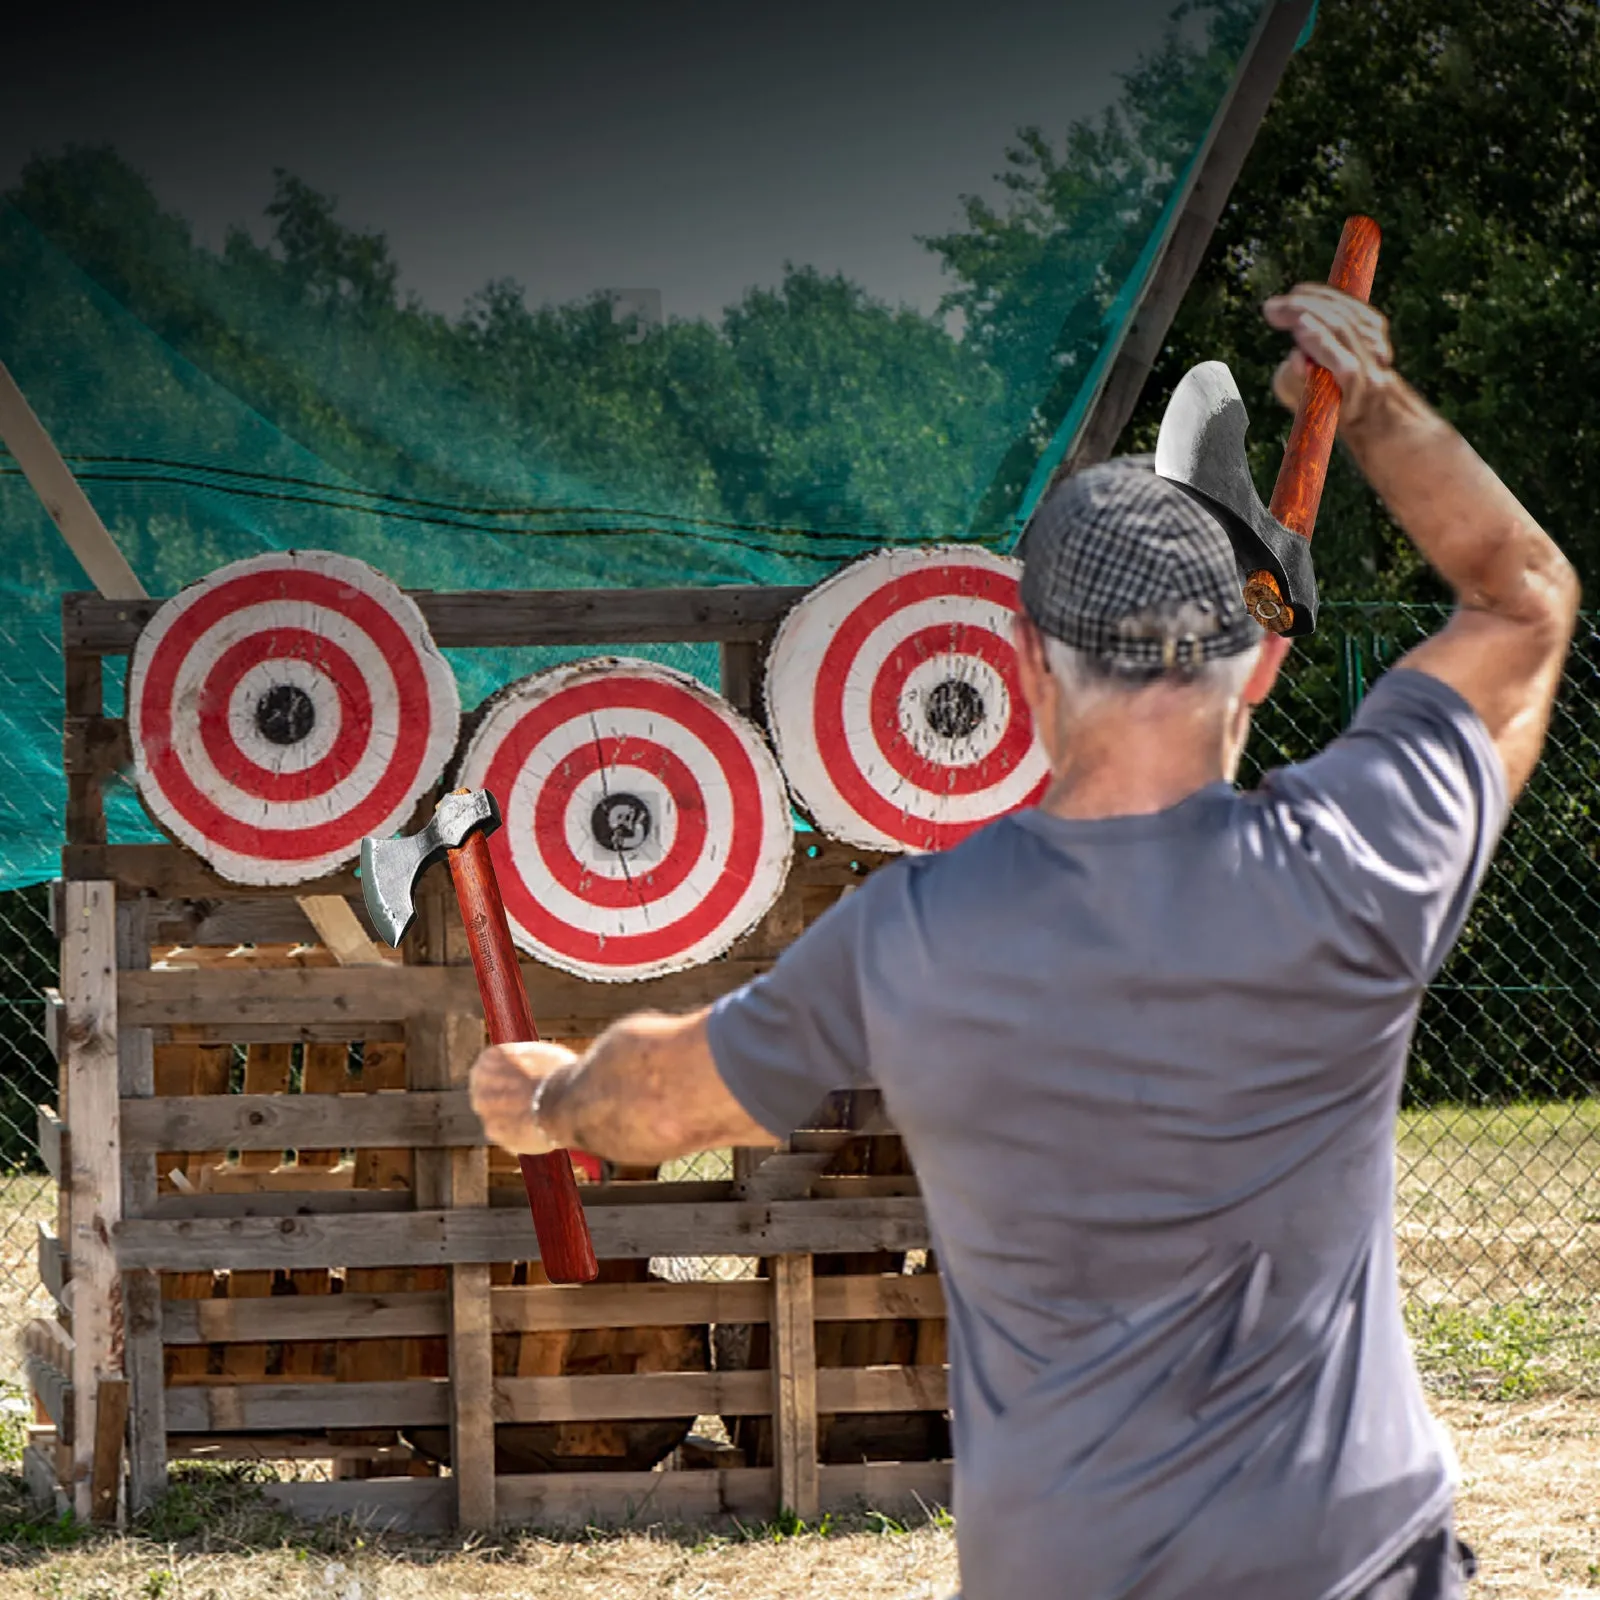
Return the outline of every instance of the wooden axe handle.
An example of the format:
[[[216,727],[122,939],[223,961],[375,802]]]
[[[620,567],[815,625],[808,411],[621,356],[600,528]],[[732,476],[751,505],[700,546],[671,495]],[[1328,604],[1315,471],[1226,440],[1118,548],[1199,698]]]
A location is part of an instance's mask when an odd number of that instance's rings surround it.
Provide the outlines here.
[[[462,847],[447,854],[485,1012],[489,1041],[498,1044],[537,1039],[536,1027],[518,963],[485,834],[480,830],[473,832]],[[598,1266],[568,1151],[556,1150],[541,1156],[518,1156],[544,1267],[552,1283],[587,1283],[598,1277]]]
[[[1305,386],[1295,416],[1269,506],[1271,516],[1291,530],[1310,541],[1337,431],[1341,396],[1336,382],[1326,368],[1309,362]],[[1365,302],[1370,298],[1381,239],[1379,225],[1369,217],[1354,214],[1345,221],[1328,284]],[[1293,619],[1270,572],[1251,573],[1246,584],[1246,601],[1256,619],[1274,631],[1284,631]]]

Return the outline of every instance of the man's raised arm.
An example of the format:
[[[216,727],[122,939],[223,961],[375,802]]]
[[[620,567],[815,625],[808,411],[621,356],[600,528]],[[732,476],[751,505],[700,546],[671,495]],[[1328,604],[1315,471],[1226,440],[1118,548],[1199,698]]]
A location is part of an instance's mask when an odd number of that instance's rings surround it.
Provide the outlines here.
[[[1560,550],[1472,447],[1394,371],[1387,324],[1379,312],[1324,285],[1302,285],[1264,307],[1269,323],[1294,335],[1297,348],[1279,369],[1274,388],[1290,407],[1297,403],[1308,357],[1328,368],[1341,388],[1341,434],[1363,474],[1416,547],[1453,591],[1459,607],[1447,627],[1405,655],[1400,665],[1436,677],[1457,691],[1483,719],[1504,766],[1509,797],[1515,799],[1537,764],[1575,620],[1580,590],[1574,571]]]

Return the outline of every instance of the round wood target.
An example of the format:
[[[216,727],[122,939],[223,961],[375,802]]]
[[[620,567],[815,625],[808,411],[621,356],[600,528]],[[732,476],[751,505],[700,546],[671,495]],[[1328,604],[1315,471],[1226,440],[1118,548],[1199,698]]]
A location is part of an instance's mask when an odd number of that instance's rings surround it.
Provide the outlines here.
[[[926,851],[947,848],[984,824],[1043,795],[1048,765],[1022,697],[1010,631],[1017,604],[1021,562],[959,546],[887,550],[856,562],[815,588],[784,618],[769,658],[765,685],[769,717],[781,764],[797,798],[820,830],[853,845],[881,850]]]
[[[632,981],[688,967],[721,955],[771,908],[783,885],[793,848],[792,818],[780,770],[757,730],[722,699],[685,674],[642,660],[609,657],[556,668],[517,682],[491,700],[463,758],[458,783],[488,790],[499,801],[505,825],[489,842],[515,942],[542,961],[592,980]]]
[[[453,672],[433,644],[418,607],[385,577],[360,561],[324,551],[292,551],[255,557],[224,567],[165,602],[140,635],[130,665],[127,698],[137,786],[152,817],[228,879],[257,885],[291,884],[315,878],[354,859],[366,835],[387,835],[407,821],[422,794],[439,778],[456,745],[461,710]]]

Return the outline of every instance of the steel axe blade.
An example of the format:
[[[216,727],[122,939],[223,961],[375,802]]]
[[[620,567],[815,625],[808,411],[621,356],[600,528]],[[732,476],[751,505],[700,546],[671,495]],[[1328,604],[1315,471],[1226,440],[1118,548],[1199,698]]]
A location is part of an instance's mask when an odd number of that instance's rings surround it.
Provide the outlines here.
[[[1245,445],[1248,417],[1232,373],[1224,362],[1213,360],[1192,367],[1175,387],[1161,422],[1155,453],[1155,472],[1180,486],[1221,521],[1228,532],[1239,563],[1241,584],[1252,571],[1270,571],[1293,614],[1285,633],[1296,636],[1314,632],[1318,599],[1309,541],[1277,521],[1262,502],[1251,477]]]

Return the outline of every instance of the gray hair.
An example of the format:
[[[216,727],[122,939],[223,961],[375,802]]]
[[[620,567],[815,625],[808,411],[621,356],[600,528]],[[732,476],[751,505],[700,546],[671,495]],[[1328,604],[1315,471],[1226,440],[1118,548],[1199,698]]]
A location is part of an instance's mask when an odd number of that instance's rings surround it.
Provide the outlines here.
[[[1260,643],[1237,653],[1208,660],[1199,655],[1200,642],[1218,626],[1214,615],[1189,601],[1154,606],[1123,621],[1118,631],[1130,639],[1157,640],[1162,646],[1161,661],[1139,662],[1079,649],[1049,635],[1044,638],[1047,661],[1069,707],[1076,712],[1110,696],[1130,694],[1160,684],[1193,690],[1207,698],[1231,704],[1239,698],[1260,656]]]

